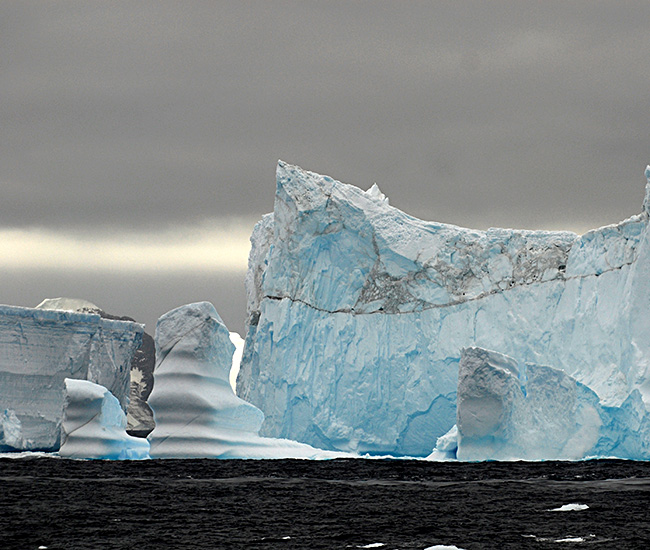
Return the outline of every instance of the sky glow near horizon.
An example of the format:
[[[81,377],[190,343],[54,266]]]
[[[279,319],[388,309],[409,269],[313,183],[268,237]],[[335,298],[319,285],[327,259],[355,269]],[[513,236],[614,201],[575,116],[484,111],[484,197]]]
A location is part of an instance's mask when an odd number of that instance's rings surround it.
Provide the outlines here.
[[[0,263],[6,270],[40,270],[87,272],[99,271],[129,273],[157,272],[180,272],[197,271],[223,273],[242,273],[246,270],[253,224],[240,220],[232,220],[227,223],[208,222],[194,227],[171,228],[164,232],[144,231],[109,234],[82,234],[42,228],[12,229],[0,229]]]

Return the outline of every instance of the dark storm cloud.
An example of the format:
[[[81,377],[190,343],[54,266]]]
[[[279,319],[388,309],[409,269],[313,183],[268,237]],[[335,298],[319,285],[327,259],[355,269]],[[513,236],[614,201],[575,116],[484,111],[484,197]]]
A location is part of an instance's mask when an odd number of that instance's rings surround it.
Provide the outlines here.
[[[650,39],[645,27],[650,11],[648,3],[574,2],[372,2],[122,2],[4,2],[0,8],[1,46],[0,112],[2,224],[79,226],[86,224],[155,225],[223,215],[258,215],[272,209],[275,161],[278,157],[365,187],[376,181],[396,205],[416,215],[463,224],[533,226],[612,222],[639,210],[650,125],[648,70]]]

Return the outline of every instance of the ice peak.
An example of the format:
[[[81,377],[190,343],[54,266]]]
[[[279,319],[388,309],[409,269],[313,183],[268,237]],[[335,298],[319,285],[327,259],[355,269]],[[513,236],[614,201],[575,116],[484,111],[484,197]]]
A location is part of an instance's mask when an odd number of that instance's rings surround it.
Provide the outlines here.
[[[384,202],[387,204],[389,203],[389,199],[383,194],[376,183],[372,183],[374,184],[364,193],[368,196],[380,202]]]

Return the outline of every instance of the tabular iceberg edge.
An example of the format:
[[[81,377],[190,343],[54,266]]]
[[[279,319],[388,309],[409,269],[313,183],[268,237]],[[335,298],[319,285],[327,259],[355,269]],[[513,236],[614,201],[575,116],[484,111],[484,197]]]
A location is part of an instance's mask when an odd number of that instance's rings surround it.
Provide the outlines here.
[[[137,323],[104,319],[97,314],[0,305],[0,411],[4,411],[0,421],[0,451],[40,450],[53,451],[59,450],[65,393],[64,380],[70,378],[88,380],[106,386],[117,399],[122,409],[126,410],[128,404],[130,361],[141,342],[143,327]]]
[[[264,217],[254,229],[247,276],[248,314],[246,341],[238,381],[239,395],[265,412],[262,435],[292,439],[325,449],[400,456],[426,456],[457,421],[458,374],[462,348],[483,347],[511,357],[520,364],[549,365],[592,394],[600,410],[625,410],[629,403],[642,415],[650,399],[650,246],[648,234],[650,187],[648,183],[642,213],[617,224],[599,228],[580,236],[570,232],[532,231],[505,229],[474,230],[418,220],[390,206],[384,196],[374,187],[368,192],[280,161],[277,168],[277,185],[274,213]],[[645,451],[626,451],[630,458],[646,458]]]

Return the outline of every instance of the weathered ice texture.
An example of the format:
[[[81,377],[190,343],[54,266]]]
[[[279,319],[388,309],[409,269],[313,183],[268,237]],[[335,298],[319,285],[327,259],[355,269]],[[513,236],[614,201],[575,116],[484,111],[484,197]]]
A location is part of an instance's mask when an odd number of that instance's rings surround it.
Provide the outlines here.
[[[129,401],[127,413],[127,430],[133,435],[144,437],[150,433],[154,426],[153,415],[148,405],[147,400],[153,386],[153,371],[155,363],[155,355],[153,338],[147,333],[143,332],[141,345],[135,352],[131,361]],[[130,317],[114,315],[106,312],[91,302],[82,299],[61,297],[63,298],[46,299],[36,306],[39,309],[48,309],[74,311],[84,313],[95,313],[106,319],[136,322]]]
[[[59,452],[60,456],[70,458],[124,460],[129,459],[148,459],[149,443],[144,439],[130,436],[126,432],[127,420],[118,400],[105,387],[85,380],[65,379],[65,397],[62,427],[62,444]]]
[[[0,410],[8,409],[14,413],[20,425],[20,450],[57,450],[60,445],[60,433],[63,411],[65,378],[83,379],[98,383],[110,390],[118,399],[122,408],[126,410],[128,403],[130,361],[141,340],[142,326],[132,322],[106,320],[95,314],[18,307],[1,305],[0,310]]]
[[[601,456],[650,460],[650,416],[646,411],[638,390],[634,390],[620,407],[606,407],[601,404],[596,393],[563,372],[552,367],[529,364],[519,364],[513,358],[480,348],[467,348],[462,351],[459,372],[457,426],[457,458],[461,460],[538,460],[542,459],[575,460],[593,456]],[[440,440],[437,449],[443,451]]]
[[[529,231],[505,229],[473,230],[418,220],[390,206],[376,186],[367,192],[279,161],[274,213],[263,218],[254,229],[247,276],[248,330],[238,383],[239,395],[259,407],[266,416],[262,434],[290,438],[324,448],[373,453],[426,456],[456,421],[456,395],[460,349],[476,345],[508,354],[523,363],[550,364],[592,389],[606,406],[620,406],[635,389],[646,403],[650,398],[650,243],[648,239],[649,186],[642,213],[618,224],[597,229],[580,236],[570,232]]]
[[[149,400],[157,425],[148,437],[151,445],[150,454],[152,458],[325,458],[335,455],[297,442],[259,437],[258,432],[265,417],[260,410],[236,396],[229,381],[235,347],[225,326],[213,306],[206,301],[180,307],[165,314],[159,319],[156,329],[156,367],[154,372],[155,384]]]

